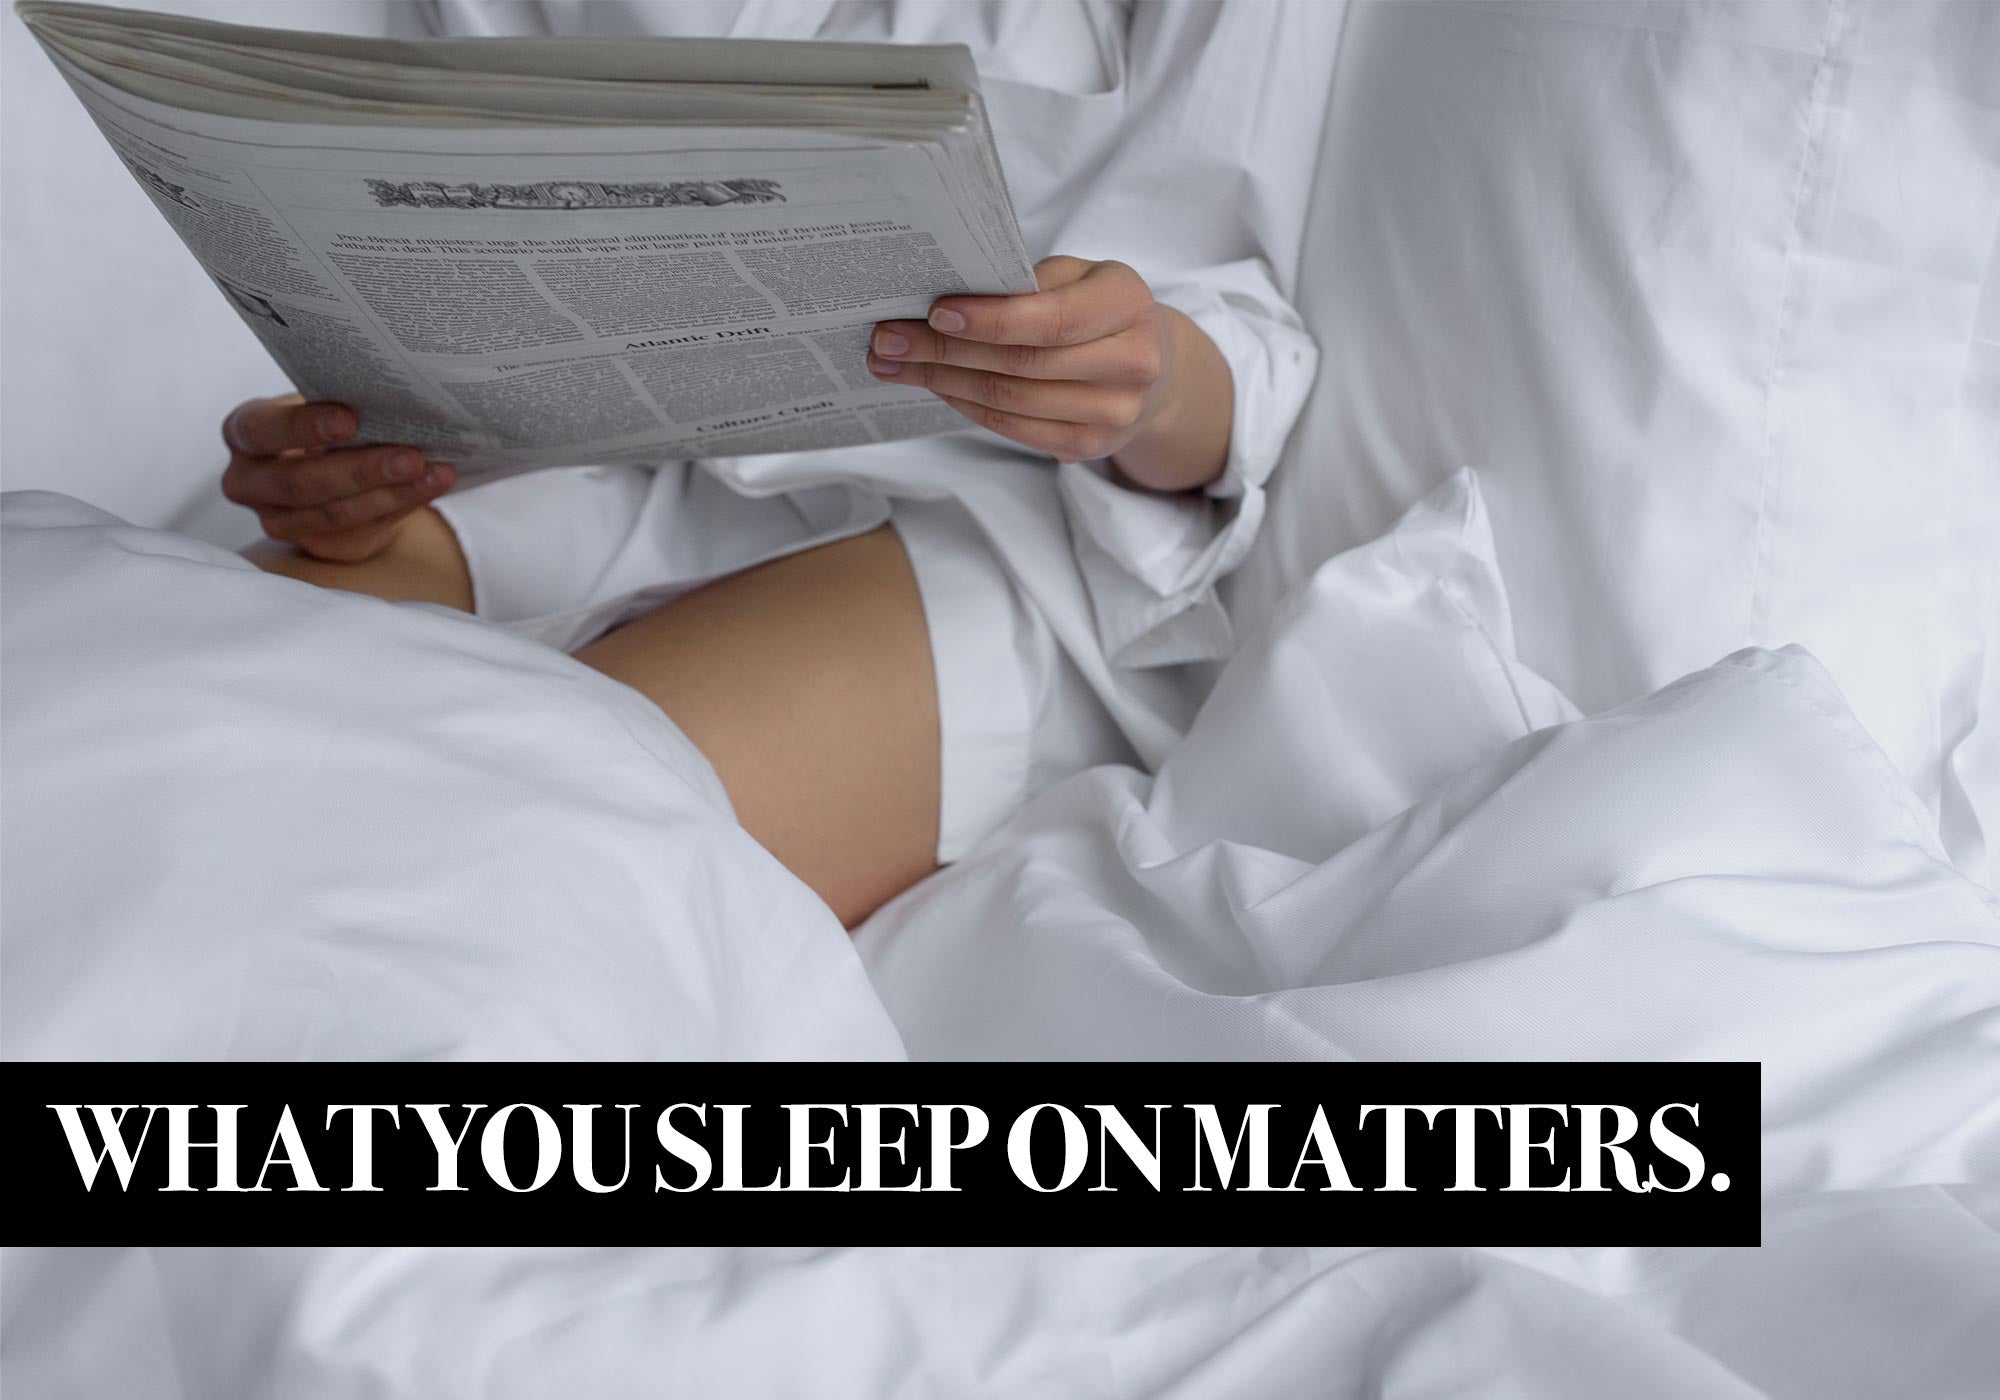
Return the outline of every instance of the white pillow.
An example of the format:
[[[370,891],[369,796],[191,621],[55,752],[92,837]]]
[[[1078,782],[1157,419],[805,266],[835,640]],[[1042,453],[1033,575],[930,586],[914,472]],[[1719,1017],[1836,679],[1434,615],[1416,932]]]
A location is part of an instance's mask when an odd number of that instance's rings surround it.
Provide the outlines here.
[[[1147,805],[1182,848],[1222,839],[1315,862],[1404,811],[1441,785],[1527,733],[1579,717],[1575,707],[1546,680],[1517,661],[1510,604],[1495,561],[1493,537],[1474,475],[1462,470],[1429,493],[1384,538],[1331,560],[1278,608],[1219,679],[1191,734],[1165,761]]]
[[[1050,789],[964,859],[877,914],[857,937],[877,987],[916,1058],[1761,1060],[1766,1192],[1991,1180],[2000,1125],[2000,1065],[1990,1030],[2000,1014],[2000,905],[1948,863],[1922,806],[1807,653],[1745,649],[1629,704],[1582,719],[1511,654],[1506,605],[1469,473],[1428,496],[1392,533],[1329,562],[1240,649],[1187,736],[1154,778],[1103,767]]]
[[[2000,219],[2000,10],[1991,5],[1483,3],[1356,6],[1344,35],[1301,267],[1299,304],[1322,349],[1319,385],[1274,482],[1264,533],[1230,596],[1239,623],[1251,625],[1329,556],[1376,536],[1433,483],[1465,461],[1479,469],[1513,602],[1521,656],[1589,712],[1626,701],[1740,646],[1801,643],[1819,658],[1931,814],[1958,868],[1993,883],[2000,834],[2000,292],[1994,235]]]

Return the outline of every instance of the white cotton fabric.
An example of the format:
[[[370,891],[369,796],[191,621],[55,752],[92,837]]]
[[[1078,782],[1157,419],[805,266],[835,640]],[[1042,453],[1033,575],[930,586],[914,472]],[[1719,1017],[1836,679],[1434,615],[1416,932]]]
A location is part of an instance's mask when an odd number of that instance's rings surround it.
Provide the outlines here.
[[[234,555],[170,534],[135,529],[80,503],[43,493],[9,493],[0,509],[4,657],[5,937],[0,943],[0,1055],[10,1059],[427,1059],[900,1057],[900,1046],[832,913],[742,830],[709,763],[650,701],[563,655],[440,607],[386,604],[270,576]]]
[[[897,492],[961,498],[1055,636],[1161,778],[1110,769],[1067,784],[863,932],[880,993],[858,981],[829,918],[724,823],[726,803],[694,751],[643,702],[571,662],[442,612],[322,596],[193,545],[41,503],[4,537],[6,936],[0,944],[0,1053],[398,1055],[895,1054],[882,999],[917,1053],[1746,1055],[1767,1065],[1761,1249],[8,1250],[0,1274],[0,1387],[12,1396],[333,1397],[1034,1395],[1232,1400],[1247,1395],[1846,1400],[1988,1396],[2000,1371],[1999,1017],[1991,905],[1967,880],[2000,844],[1993,562],[1995,11],[1975,4],[1545,5],[1483,1],[1352,8],[1317,179],[1225,148],[1306,90],[1307,48],[1210,44],[1211,108],[1153,87],[1168,114],[1150,148],[1107,157],[1199,174],[1204,196],[1137,182],[1063,225],[1056,197],[1023,218],[1086,257],[1239,217],[1257,234],[1203,251],[1205,267],[1260,257],[1321,338],[1322,373],[1230,602],[1242,648],[1192,739],[1192,699],[1161,670],[1112,669],[1086,550],[1037,524],[1080,512],[1046,464],[973,437],[957,465],[895,467]],[[134,440],[204,443],[265,363],[19,33],[8,35],[8,144],[6,481],[72,488],[155,521],[217,462],[132,456]],[[1013,176],[1107,109],[1094,41],[1053,96],[1027,68]],[[357,2],[230,17],[367,28],[383,8]],[[339,841],[278,841],[310,796],[338,797]],[[120,339],[48,340],[90,307],[115,308]],[[1366,546],[1468,461],[1481,489],[1438,495],[1385,544]],[[769,23],[818,32],[819,6],[748,1]],[[1191,542],[1217,538],[1227,504],[1185,503]],[[1261,5],[1186,8],[1204,24],[1256,24]],[[492,899],[495,937],[438,915]],[[92,683],[36,687],[38,666]]]
[[[1235,569],[1249,553],[1265,516],[1265,491],[1317,365],[1317,351],[1297,317],[1278,296],[1262,263],[1246,261],[1211,270],[1200,278],[1156,288],[1157,299],[1182,311],[1211,338],[1231,367],[1235,403],[1230,448],[1224,471],[1199,498],[1134,495],[1105,463],[1067,463],[1058,468],[1064,503],[1077,528],[1076,553],[1095,611],[1100,642],[1113,663],[1130,668],[1224,659],[1234,647],[1234,632],[1213,584]]]
[[[1931,814],[1958,869],[2000,886],[2000,8],[1987,3],[1476,3],[1356,5],[1344,30],[1296,300],[1324,356],[1255,550],[1231,583],[1238,622],[1252,625],[1334,553],[1367,541],[1461,463],[1478,469],[1516,608],[1522,657],[1590,711],[1626,702],[1741,646],[1807,646]]]
[[[1444,482],[1384,538],[1331,560],[1238,652],[1192,730],[1153,777],[1102,768],[1057,787],[957,866],[911,891],[865,925],[856,942],[913,1055],[920,1058],[1750,1059],[1764,1062],[1766,1186],[1782,1191],[2000,1179],[2000,904],[1952,867],[1921,804],[1805,652],[1744,650],[1631,704],[1585,718],[1514,655],[1514,624],[1472,473]]]
[[[575,661],[440,609],[326,594],[53,497],[9,498],[4,519],[7,936],[0,949],[7,1057],[874,1055],[922,1056],[1744,1058],[1763,1061],[1763,1248],[529,1249],[9,1250],[0,1307],[8,1395],[289,1396],[440,1400],[547,1395],[1075,1396],[1231,1400],[1246,1394],[1822,1400],[1983,1395],[2000,1362],[2000,909],[1947,861],[1921,804],[1807,655],[1744,651],[1633,704],[1585,719],[1526,666],[1475,480],[1453,477],[1383,539],[1331,561],[1237,653],[1202,718],[1154,778],[1110,768],[1072,778],[860,932],[872,992],[836,923],[732,825],[714,776],[663,715]]]
[[[1131,761],[1131,750],[1076,668],[1059,649],[1047,624],[1010,580],[966,511],[953,501],[897,501],[892,519],[920,588],[936,682],[940,738],[939,864],[950,864],[1009,819],[1029,798],[1076,772],[1104,763]]]
[[[1767,1204],[1761,1249],[1510,1250],[1299,1247],[1119,1249],[7,1250],[7,1317],[29,1341],[9,1355],[10,1393],[33,1397],[129,1394],[175,1400],[265,1396],[391,1400],[520,1400],[575,1392],[615,1400],[686,1394],[758,1400],[964,1400],[992,1396],[1100,1400],[1242,1400],[1242,1396],[1311,1395],[1347,1400],[1448,1395],[1479,1400],[1831,1400],[1979,1400],[2000,1362],[1990,1318],[2000,1306],[2000,1190],[1932,1187],[1780,1197]]]

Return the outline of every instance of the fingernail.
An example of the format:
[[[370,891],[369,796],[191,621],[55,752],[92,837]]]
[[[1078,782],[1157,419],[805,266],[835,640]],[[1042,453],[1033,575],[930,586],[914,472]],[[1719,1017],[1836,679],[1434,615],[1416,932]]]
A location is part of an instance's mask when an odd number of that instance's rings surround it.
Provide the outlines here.
[[[903,335],[887,330],[877,332],[875,339],[875,348],[878,354],[889,356],[906,354],[910,348],[910,343]]]
[[[338,408],[330,408],[319,411],[316,418],[318,430],[323,439],[329,443],[341,441],[351,435],[350,416],[346,411]]]
[[[878,358],[870,358],[870,370],[880,376],[894,376],[900,373],[902,367],[899,363],[882,360]]]
[[[450,485],[452,478],[451,468],[441,463],[430,467],[424,474],[419,483],[421,489],[427,492],[442,492]]]
[[[966,320],[962,314],[949,308],[934,308],[930,313],[928,320],[932,327],[946,334],[955,334],[965,330]]]
[[[391,455],[386,465],[386,471],[390,480],[397,482],[406,482],[414,480],[424,471],[424,463],[419,453],[411,452],[399,452]]]

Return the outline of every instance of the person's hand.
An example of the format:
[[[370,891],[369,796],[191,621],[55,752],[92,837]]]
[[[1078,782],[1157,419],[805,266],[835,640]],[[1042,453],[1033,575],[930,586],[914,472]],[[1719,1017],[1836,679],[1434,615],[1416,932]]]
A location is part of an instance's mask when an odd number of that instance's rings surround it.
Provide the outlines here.
[[[448,491],[456,477],[450,465],[426,462],[417,448],[393,445],[339,448],[359,430],[355,411],[337,403],[305,403],[296,396],[246,401],[228,416],[221,432],[232,454],[221,483],[227,499],[256,511],[265,534],[320,559],[357,563],[384,551],[408,515]]]
[[[927,321],[888,321],[877,326],[871,344],[870,369],[881,381],[927,388],[972,422],[1066,462],[1110,457],[1128,477],[1155,490],[1182,490],[1206,484],[1220,474],[1228,452],[1233,396],[1228,366],[1207,336],[1180,312],[1158,304],[1140,274],[1123,264],[1051,256],[1035,266],[1040,291],[1009,296],[948,296],[933,304]]]

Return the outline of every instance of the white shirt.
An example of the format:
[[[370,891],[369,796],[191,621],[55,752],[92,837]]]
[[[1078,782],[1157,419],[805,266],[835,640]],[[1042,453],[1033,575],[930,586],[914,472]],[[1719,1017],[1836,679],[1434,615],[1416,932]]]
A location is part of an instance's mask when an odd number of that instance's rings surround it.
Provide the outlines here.
[[[454,34],[664,34],[966,44],[974,52],[1015,210],[1031,258],[1060,254],[1128,262],[1147,279],[1158,299],[1187,313],[1217,345],[1234,376],[1234,429],[1226,471],[1205,493],[1171,497],[1126,488],[1104,462],[1066,465],[978,430],[940,439],[707,462],[707,469],[742,496],[795,496],[812,543],[882,522],[891,497],[953,497],[962,502],[1149,762],[1180,734],[1193,701],[1177,683],[1142,669],[1227,656],[1234,641],[1213,585],[1245,555],[1264,514],[1264,486],[1312,382],[1317,352],[1283,293],[1293,284],[1341,7],[1298,4],[1121,3],[1117,0],[931,0],[677,0],[428,0],[422,10],[435,32]],[[662,517],[662,531],[690,533],[684,498],[676,521]]]

